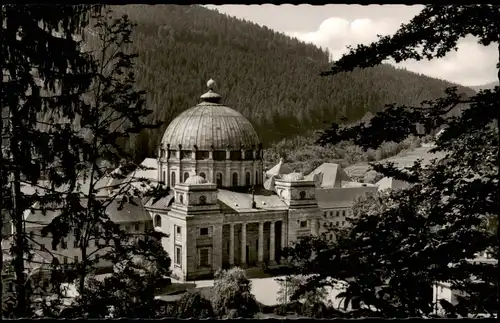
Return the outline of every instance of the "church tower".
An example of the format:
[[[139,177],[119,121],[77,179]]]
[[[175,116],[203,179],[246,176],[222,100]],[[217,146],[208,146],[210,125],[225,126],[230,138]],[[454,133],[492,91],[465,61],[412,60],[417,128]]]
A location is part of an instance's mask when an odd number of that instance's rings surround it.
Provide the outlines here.
[[[303,174],[293,172],[291,173],[282,175],[274,179],[274,188],[280,198],[289,206],[288,217],[288,226],[287,231],[288,235],[287,242],[295,241],[298,237],[310,235],[319,235],[319,221],[322,213],[317,204],[315,193],[315,183],[304,178]]]
[[[173,256],[173,274],[184,280],[189,280],[191,276],[199,277],[210,276],[222,266],[222,219],[217,201],[217,187],[200,176],[192,174],[184,183],[177,184],[174,189],[174,203],[168,213],[168,217],[173,223],[170,239],[173,243],[173,250],[168,252]]]

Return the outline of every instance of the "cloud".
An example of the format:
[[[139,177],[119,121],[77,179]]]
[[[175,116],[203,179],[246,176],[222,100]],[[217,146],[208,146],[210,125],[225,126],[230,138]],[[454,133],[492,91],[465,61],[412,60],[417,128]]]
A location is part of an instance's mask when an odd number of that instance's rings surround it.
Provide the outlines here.
[[[406,68],[411,71],[446,80],[467,86],[480,85],[495,81],[497,77],[496,63],[498,59],[497,49],[493,46],[485,47],[478,44],[476,39],[471,36],[460,40],[458,44],[458,51],[451,52],[443,58],[419,62],[412,60],[393,65]],[[324,20],[314,32],[287,32],[287,34],[300,40],[320,46],[329,50],[333,60],[338,59],[348,51],[347,45],[355,47],[359,44],[368,44],[378,39],[377,35],[390,35],[397,31],[403,21],[385,17],[379,20],[367,18],[359,18],[350,20],[339,17],[331,17]]]

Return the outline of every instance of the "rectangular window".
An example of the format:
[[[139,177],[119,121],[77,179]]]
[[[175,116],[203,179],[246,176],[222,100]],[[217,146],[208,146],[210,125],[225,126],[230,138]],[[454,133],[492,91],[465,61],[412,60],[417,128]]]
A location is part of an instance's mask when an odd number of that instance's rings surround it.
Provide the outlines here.
[[[32,240],[34,236],[34,232],[32,231],[30,231],[29,235]]]
[[[326,217],[327,216],[327,212],[324,212],[323,216]]]
[[[336,211],[336,215],[338,218],[339,215],[339,211]]]
[[[140,224],[138,223],[137,222],[134,226],[135,231],[139,231],[140,229]]]
[[[342,221],[342,226],[346,225],[345,224],[345,221]]]
[[[307,226],[307,221],[301,221],[300,224],[301,229],[302,228],[306,228]]]
[[[78,256],[74,256],[74,263],[78,263],[79,259],[79,257]]]
[[[346,212],[344,209],[342,212],[342,216],[344,216],[345,218]]]
[[[200,236],[207,236],[208,234],[208,228],[200,228]]]
[[[209,265],[209,249],[207,248],[203,248],[201,249],[200,250],[200,254],[199,263],[200,267],[208,267]]]
[[[43,251],[47,250],[45,249],[45,245],[44,244],[40,244],[40,249]]]
[[[65,256],[63,259],[63,263],[66,264],[68,263],[68,257]]]
[[[336,226],[339,226],[339,221],[336,221]]]
[[[333,212],[330,212],[330,217],[334,216],[333,215]]]
[[[175,240],[181,240],[182,237],[181,232],[181,227],[176,225],[175,226]]]
[[[182,249],[181,246],[176,245],[175,248],[175,257],[174,261],[175,265],[180,267],[181,265],[181,258],[182,254],[181,253]]]

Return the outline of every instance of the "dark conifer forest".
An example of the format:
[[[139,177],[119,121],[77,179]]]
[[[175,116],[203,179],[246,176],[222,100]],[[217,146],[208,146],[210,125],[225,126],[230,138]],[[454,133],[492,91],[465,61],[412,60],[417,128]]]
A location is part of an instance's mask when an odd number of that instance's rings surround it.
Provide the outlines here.
[[[138,54],[136,67],[137,87],[147,91],[147,107],[153,110],[151,122],[164,122],[160,128],[143,132],[125,145],[140,159],[149,156],[154,156],[164,130],[176,115],[198,103],[200,95],[206,91],[206,81],[212,77],[218,84],[217,92],[222,95],[224,103],[240,112],[253,123],[265,147],[285,139],[323,129],[333,122],[339,122],[344,116],[349,123],[361,119],[367,112],[374,113],[383,109],[385,104],[419,105],[421,101],[436,98],[442,95],[445,88],[451,86],[449,82],[420,75],[387,65],[337,75],[332,78],[321,78],[318,73],[329,68],[327,51],[248,21],[237,19],[200,6],[160,5],[128,5],[112,7],[116,16],[127,14],[137,25],[130,50]],[[474,90],[459,86],[459,92],[473,94]],[[86,39],[91,44],[92,36]]]

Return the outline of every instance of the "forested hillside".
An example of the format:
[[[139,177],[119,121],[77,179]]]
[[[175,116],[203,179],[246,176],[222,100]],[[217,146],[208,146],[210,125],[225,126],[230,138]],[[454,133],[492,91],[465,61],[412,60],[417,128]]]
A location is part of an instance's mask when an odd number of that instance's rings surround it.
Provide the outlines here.
[[[326,51],[247,21],[240,20],[199,6],[155,5],[114,6],[115,14],[126,14],[138,24],[133,39],[132,51],[138,52],[136,71],[138,87],[147,91],[147,103],[154,111],[152,119],[165,122],[160,129],[142,133],[136,140],[129,143],[131,149],[135,150],[138,158],[154,155],[162,134],[172,119],[182,111],[195,105],[206,90],[206,81],[212,77],[218,84],[217,92],[223,96],[224,103],[240,112],[251,120],[266,147],[283,139],[325,128],[325,123],[338,122],[343,115],[351,122],[362,117],[368,112],[377,112],[387,103],[417,104],[424,100],[439,97],[450,83],[416,74],[386,65],[328,78],[318,76],[319,72],[328,68],[328,55]],[[473,93],[470,89],[461,87],[461,91]]]

